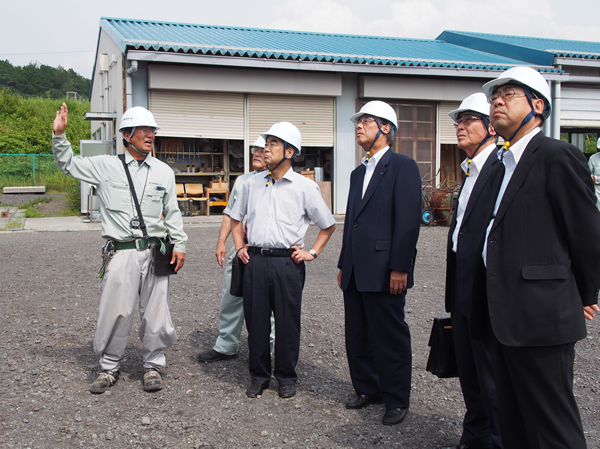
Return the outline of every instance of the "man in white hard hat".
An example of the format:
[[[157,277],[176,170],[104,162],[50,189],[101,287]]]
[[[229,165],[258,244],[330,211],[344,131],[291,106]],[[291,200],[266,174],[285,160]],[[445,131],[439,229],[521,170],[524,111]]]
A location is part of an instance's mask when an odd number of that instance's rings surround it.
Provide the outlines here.
[[[496,79],[484,85],[483,89],[490,103],[490,122],[506,143],[497,155],[506,168],[484,243],[483,257],[486,264],[487,314],[477,318],[490,324],[487,335],[497,391],[501,438],[505,448],[585,448],[586,444],[578,407],[573,394],[573,370],[576,342],[586,337],[585,315],[592,317],[598,309],[597,303],[600,290],[600,246],[589,242],[600,242],[600,222],[592,181],[582,152],[570,144],[544,136],[540,128],[551,112],[551,99],[549,86],[541,74],[529,67],[517,67],[504,72]]]
[[[503,167],[497,157],[496,133],[489,121],[489,104],[484,93],[475,93],[464,99],[459,108],[450,112],[449,116],[453,119],[459,148],[468,156],[460,165],[465,175],[448,235],[445,306],[451,317],[453,339],[460,382],[466,409],[463,424],[463,433],[457,449],[480,448],[502,448],[499,431],[496,393],[489,352],[483,340],[471,338],[471,330],[479,326],[479,322],[471,320],[473,307],[479,307],[485,299],[485,268],[481,255],[486,229],[491,217],[495,198],[504,172]]]
[[[169,236],[175,245],[171,262],[177,272],[184,264],[187,237],[183,230],[182,217],[177,204],[175,178],[171,168],[150,155],[158,128],[151,112],[141,107],[131,108],[123,114],[120,126],[125,148],[124,160],[132,179],[143,217],[138,215],[122,160],[118,157],[105,155],[85,158],[75,158],[65,135],[69,111],[64,103],[57,113],[53,127],[53,152],[57,166],[63,173],[96,186],[100,200],[102,235],[108,242],[103,249],[104,262],[99,275],[102,280],[102,292],[94,348],[98,355],[101,372],[90,388],[91,393],[105,393],[119,378],[119,367],[125,352],[135,313],[135,306],[138,300],[141,319],[139,335],[142,342],[143,382],[145,391],[159,391],[163,385],[159,370],[165,366],[165,356],[162,351],[175,343],[177,337],[169,313],[169,275],[159,276],[152,271],[152,247],[157,246],[164,250],[165,239]]]
[[[259,397],[269,385],[271,377],[271,355],[269,341],[271,312],[275,318],[275,364],[273,373],[279,384],[279,396],[286,399],[296,394],[295,384],[297,380],[296,365],[299,357],[301,300],[305,277],[305,261],[312,261],[321,253],[335,229],[335,220],[324,201],[315,182],[296,173],[292,168],[292,159],[301,152],[301,134],[297,127],[287,121],[274,124],[262,137],[266,140],[264,158],[269,170],[252,177],[243,184],[238,199],[231,212],[232,230],[237,255],[244,264],[243,302],[248,333],[250,384],[246,393],[251,398]],[[312,249],[306,251],[304,237],[311,220],[321,229]],[[247,217],[248,231],[248,248],[245,244],[242,222]]]
[[[410,157],[396,153],[390,148],[397,128],[396,112],[389,104],[379,101],[370,101],[349,119],[356,125],[356,142],[367,152],[361,163],[351,174],[349,195],[344,227],[342,248],[338,264],[338,283],[344,294],[346,347],[351,378],[356,395],[345,404],[347,409],[359,409],[374,403],[385,403],[386,411],[382,420],[383,425],[396,425],[406,417],[410,400],[412,358],[409,326],[405,320],[404,309],[407,289],[413,286],[413,273],[421,219],[421,181],[418,166]]]
[[[207,363],[235,359],[238,355],[238,348],[244,319],[243,298],[231,295],[230,291],[232,272],[232,263],[236,254],[234,244],[228,256],[224,274],[219,322],[219,336],[212,350],[201,352],[198,356],[198,361]],[[265,168],[264,155],[265,140],[260,135],[251,147],[253,171],[240,176],[236,179],[230,195],[228,204],[223,212],[223,218],[218,239],[216,253],[217,261],[222,268],[226,250],[225,243],[231,232],[231,222],[230,213],[237,199],[240,190],[245,181]]]
[[[597,143],[597,152],[590,157],[588,161],[588,166],[595,186],[595,190],[597,201],[597,207],[600,211],[600,138],[598,138]]]

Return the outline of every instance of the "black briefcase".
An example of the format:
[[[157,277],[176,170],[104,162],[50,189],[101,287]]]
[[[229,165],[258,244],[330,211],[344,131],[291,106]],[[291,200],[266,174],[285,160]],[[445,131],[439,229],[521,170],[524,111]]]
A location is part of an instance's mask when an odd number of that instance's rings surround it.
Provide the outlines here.
[[[429,341],[430,351],[429,357],[427,363],[426,370],[440,378],[447,378],[458,377],[457,365],[453,340],[451,318],[435,318],[434,321]]]
[[[236,253],[232,262],[232,273],[231,278],[230,295],[238,297],[243,297],[243,283],[244,263],[238,258]]]

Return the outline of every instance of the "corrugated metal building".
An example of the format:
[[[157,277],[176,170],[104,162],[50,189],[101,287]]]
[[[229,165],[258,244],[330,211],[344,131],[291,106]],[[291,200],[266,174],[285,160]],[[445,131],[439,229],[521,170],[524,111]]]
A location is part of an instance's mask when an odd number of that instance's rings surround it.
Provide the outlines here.
[[[437,39],[457,45],[524,61],[528,63],[554,67],[565,72],[569,76],[562,80],[556,80],[551,83],[554,109],[559,112],[552,116],[552,128],[569,134],[571,142],[584,151],[585,136],[591,134],[600,135],[600,42],[578,41],[502,35],[456,31],[444,31]]]
[[[419,165],[423,177],[440,172],[438,179],[457,179],[460,153],[456,147],[455,133],[447,113],[502,70],[524,64],[536,67],[555,86],[565,85],[570,76],[545,50],[532,49],[524,56],[522,51],[492,51],[486,46],[503,46],[499,36],[477,34],[465,39],[459,32],[445,32],[434,40],[330,34],[103,18],[101,22],[96,59],[92,82],[91,105],[93,112],[116,112],[118,124],[123,111],[130,106],[143,106],[153,111],[161,128],[157,144],[158,156],[185,172],[190,160],[196,164],[195,174],[178,174],[178,180],[206,183],[214,174],[222,174],[229,183],[249,166],[243,150],[276,121],[286,120],[298,125],[303,137],[303,153],[296,166],[309,168],[324,167],[324,181],[330,182],[333,212],[345,213],[350,173],[359,162],[362,152],[355,144],[353,124],[347,119],[366,102],[375,99],[387,101],[397,110],[399,131],[393,149],[413,157]],[[95,138],[111,140],[115,135],[111,122],[93,122],[92,131]],[[560,129],[551,122],[546,127],[546,133],[557,135]],[[486,40],[482,50],[478,40]]]

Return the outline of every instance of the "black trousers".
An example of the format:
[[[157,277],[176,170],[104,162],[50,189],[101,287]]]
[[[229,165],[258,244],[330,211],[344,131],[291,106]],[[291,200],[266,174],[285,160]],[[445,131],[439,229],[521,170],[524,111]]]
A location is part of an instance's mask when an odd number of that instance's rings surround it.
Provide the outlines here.
[[[457,300],[451,311],[452,331],[460,383],[466,408],[463,424],[463,432],[460,442],[470,447],[498,449],[502,447],[499,430],[497,397],[495,384],[492,371],[490,354],[484,340],[475,340],[471,339],[469,320],[463,313]]]
[[[357,291],[353,273],[348,288],[344,291],[346,348],[351,378],[356,393],[369,396],[382,395],[387,409],[400,408],[408,408],[410,400],[412,358],[410,331],[405,319],[404,311],[406,291],[399,295],[392,295],[388,292],[361,292]]]
[[[250,260],[244,270],[244,294],[243,301],[246,324],[248,332],[249,360],[249,370],[253,383],[262,384],[269,382],[271,378],[271,356],[270,352],[271,312],[275,320],[275,361],[274,374],[280,385],[294,384],[297,380],[295,368],[299,357],[300,335],[301,298],[305,280],[305,263],[296,264],[290,257],[273,257],[250,253]]]
[[[574,343],[551,346],[523,347],[514,347],[502,345],[491,331],[487,334],[498,397],[500,428],[503,447],[509,449],[586,449],[586,444],[579,412],[573,393],[573,385]]]

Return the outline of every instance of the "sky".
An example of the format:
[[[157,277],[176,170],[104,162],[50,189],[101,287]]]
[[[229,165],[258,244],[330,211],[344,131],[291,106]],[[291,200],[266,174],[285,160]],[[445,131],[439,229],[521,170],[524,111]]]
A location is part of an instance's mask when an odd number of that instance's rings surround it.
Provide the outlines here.
[[[8,60],[14,65],[26,65],[31,62],[73,69],[81,75],[91,79],[101,17],[153,20],[211,25],[217,25],[396,37],[434,39],[444,30],[454,30],[600,42],[600,0],[504,0],[495,2],[470,0],[297,0],[293,1],[247,0],[227,0],[223,2],[200,0],[102,0],[98,2],[83,2],[79,0],[15,0],[3,4],[0,19],[0,60]]]

